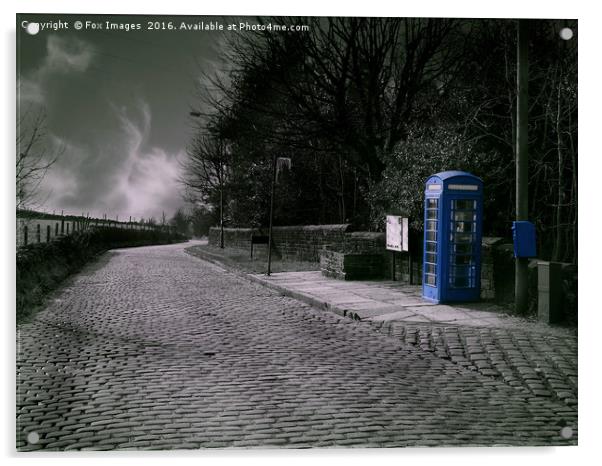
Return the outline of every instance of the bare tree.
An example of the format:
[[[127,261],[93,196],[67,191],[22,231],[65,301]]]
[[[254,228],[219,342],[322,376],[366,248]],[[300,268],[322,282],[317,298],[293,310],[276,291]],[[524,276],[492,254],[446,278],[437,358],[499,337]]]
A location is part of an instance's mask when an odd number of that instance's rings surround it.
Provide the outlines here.
[[[17,209],[30,208],[38,201],[39,187],[48,170],[58,159],[65,149],[60,148],[49,151],[45,124],[45,115],[42,110],[34,114],[32,110],[28,109],[17,119],[16,156],[16,203]]]
[[[312,154],[319,153],[323,165],[328,167],[328,173],[319,174],[321,184],[337,198],[340,221],[346,221],[348,204],[355,205],[353,197],[360,189],[367,190],[370,183],[379,180],[383,169],[383,155],[392,151],[396,144],[407,137],[407,131],[412,122],[437,104],[444,96],[461,62],[463,34],[459,34],[460,20],[395,18],[277,18],[277,22],[283,24],[303,22],[309,26],[307,33],[282,35],[265,33],[232,37],[225,52],[232,66],[227,81],[219,73],[213,78],[205,76],[203,82],[211,84],[200,94],[204,97],[202,107],[210,109],[235,129],[231,138],[235,140],[251,140],[267,154],[272,150]]]
[[[204,93],[213,109],[225,116],[242,114],[266,115],[279,122],[278,126],[271,125],[261,137],[288,145],[293,144],[306,148],[313,137],[335,141],[339,148],[344,147],[357,153],[359,166],[370,169],[377,178],[380,168],[377,153],[391,150],[405,135],[406,128],[417,115],[420,95],[427,87],[436,87],[443,93],[459,65],[463,44],[451,45],[464,36],[457,34],[461,22],[456,20],[397,18],[308,18],[309,33],[294,35],[278,35],[267,32],[256,36],[236,36],[230,43],[229,59],[233,64],[233,78],[224,83],[217,77],[210,82],[220,93]],[[257,99],[257,88],[269,89],[269,98]],[[299,18],[277,18],[283,24],[299,22]]]
[[[222,139],[213,135],[199,132],[193,139],[189,146],[187,151],[188,157],[183,163],[183,176],[180,180],[187,190],[186,198],[191,201],[206,201],[211,195],[217,191],[222,191],[225,181],[227,166],[227,143]]]
[[[224,193],[229,165],[229,158],[230,150],[227,140],[214,130],[208,133],[198,132],[192,140],[188,148],[188,158],[184,161],[182,183],[185,187],[187,200],[194,204],[200,202],[205,203],[215,196],[219,195],[219,214],[221,234],[220,244],[223,245],[224,209]]]

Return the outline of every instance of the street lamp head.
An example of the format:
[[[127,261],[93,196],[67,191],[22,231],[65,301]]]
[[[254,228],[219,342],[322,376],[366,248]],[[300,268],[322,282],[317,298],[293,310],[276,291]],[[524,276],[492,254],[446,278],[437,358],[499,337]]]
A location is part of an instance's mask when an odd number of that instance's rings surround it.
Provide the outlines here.
[[[290,170],[291,168],[291,158],[285,157],[278,157],[276,160],[276,167],[275,174],[276,182],[278,179],[278,175],[285,169]]]

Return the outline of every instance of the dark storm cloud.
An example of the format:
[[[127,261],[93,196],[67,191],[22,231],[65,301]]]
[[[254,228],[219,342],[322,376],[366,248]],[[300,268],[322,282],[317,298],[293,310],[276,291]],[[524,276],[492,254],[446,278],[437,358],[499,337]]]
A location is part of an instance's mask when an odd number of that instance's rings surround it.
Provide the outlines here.
[[[47,146],[62,154],[44,179],[42,186],[43,207],[47,210],[64,210],[73,213],[89,212],[93,215],[148,217],[160,218],[163,211],[169,216],[183,203],[178,181],[180,166],[190,134],[189,108],[199,106],[194,100],[194,88],[203,73],[222,72],[225,66],[220,60],[224,37],[215,33],[157,32],[76,32],[72,30],[47,32],[31,37],[20,30],[19,70],[19,104],[21,108],[43,109],[46,116]],[[27,15],[19,20],[59,19],[49,15],[41,18]],[[121,21],[131,20],[124,17],[117,17]],[[141,22],[144,17],[131,17]]]

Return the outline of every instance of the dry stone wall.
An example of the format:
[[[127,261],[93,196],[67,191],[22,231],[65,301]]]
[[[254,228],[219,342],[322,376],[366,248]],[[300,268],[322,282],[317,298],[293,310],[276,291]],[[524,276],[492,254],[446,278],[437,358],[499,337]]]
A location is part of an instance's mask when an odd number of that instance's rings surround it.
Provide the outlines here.
[[[320,262],[325,274],[332,277],[342,279],[379,278],[390,278],[392,274],[392,255],[385,247],[385,232],[351,232],[348,223],[339,225],[321,225],[274,227],[273,232],[274,255],[286,260]],[[496,288],[501,286],[495,282],[505,278],[494,272],[499,268],[495,262],[499,256],[494,253],[501,242],[500,238],[484,237],[482,246],[481,295],[482,299],[492,299],[496,297]],[[251,235],[268,236],[268,230],[256,228],[224,228],[224,246],[251,251]],[[412,284],[421,285],[422,265],[422,244],[419,237],[413,237],[410,242],[414,245],[412,253]],[[408,253],[395,253],[395,279],[410,283],[410,263]],[[219,246],[220,229],[214,226],[209,233],[209,245]],[[257,251],[267,247],[264,245],[255,245]],[[363,274],[359,271],[365,269]]]

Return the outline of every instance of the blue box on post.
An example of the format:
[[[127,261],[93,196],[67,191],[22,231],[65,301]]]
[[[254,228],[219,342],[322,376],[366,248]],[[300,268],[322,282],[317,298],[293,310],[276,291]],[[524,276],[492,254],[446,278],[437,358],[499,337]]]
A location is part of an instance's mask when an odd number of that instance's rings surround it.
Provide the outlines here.
[[[423,271],[423,298],[436,303],[474,301],[480,299],[481,244],[482,222],[483,183],[481,179],[469,173],[460,171],[447,171],[432,175],[426,182],[425,193]]]
[[[520,258],[529,258],[536,257],[536,238],[535,225],[528,221],[514,221],[512,227],[514,250],[514,256]]]

